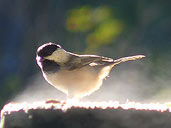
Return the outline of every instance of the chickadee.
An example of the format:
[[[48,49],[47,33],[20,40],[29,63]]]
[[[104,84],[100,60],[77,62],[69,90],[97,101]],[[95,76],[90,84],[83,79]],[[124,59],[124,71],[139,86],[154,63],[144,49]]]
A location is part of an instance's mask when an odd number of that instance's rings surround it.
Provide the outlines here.
[[[68,98],[78,99],[90,94],[99,89],[102,84],[103,80],[109,75],[111,69],[116,65],[126,61],[140,59],[146,57],[143,55],[139,55],[127,57],[125,57],[118,59],[114,60],[114,59],[101,56],[93,55],[80,55],[65,51],[61,46],[53,43],[47,43],[40,46],[37,50],[37,58],[36,56],[37,63],[41,69],[41,70],[46,81],[53,86],[66,94]]]

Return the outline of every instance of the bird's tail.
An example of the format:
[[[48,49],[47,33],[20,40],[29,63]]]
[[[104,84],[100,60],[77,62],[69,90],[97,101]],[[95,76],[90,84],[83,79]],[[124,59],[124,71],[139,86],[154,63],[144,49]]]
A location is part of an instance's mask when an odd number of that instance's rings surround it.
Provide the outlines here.
[[[133,60],[141,59],[145,57],[144,55],[136,55],[134,56],[124,57],[114,60],[114,62],[113,66],[114,66],[121,63],[128,61]]]
[[[140,59],[146,57],[143,55],[137,55],[135,56],[123,57],[115,60],[107,59],[105,60],[108,61],[108,62],[104,64],[102,70],[100,70],[100,75],[99,75],[101,79],[104,79],[107,75],[108,77],[108,75],[110,71],[115,65],[128,61],[133,60]]]

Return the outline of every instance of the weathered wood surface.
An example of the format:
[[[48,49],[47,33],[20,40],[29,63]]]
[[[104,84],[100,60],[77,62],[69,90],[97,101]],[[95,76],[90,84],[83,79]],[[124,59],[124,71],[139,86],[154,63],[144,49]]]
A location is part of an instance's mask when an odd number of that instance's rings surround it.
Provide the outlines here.
[[[16,110],[18,111],[13,111],[13,110],[8,112],[2,110],[3,113],[1,113],[2,117],[1,119],[2,127],[7,128],[171,128],[171,113],[167,110],[164,112],[157,111],[128,109],[124,109],[120,107],[114,108],[110,108],[110,107],[105,109],[99,108],[88,108],[72,107],[66,110],[64,110],[60,109],[61,106],[56,107],[57,104],[62,104],[57,102],[55,103],[45,103],[44,106],[42,104],[35,107],[31,106],[30,109],[27,108],[23,104],[23,108],[21,109]],[[15,104],[14,107],[16,107]]]

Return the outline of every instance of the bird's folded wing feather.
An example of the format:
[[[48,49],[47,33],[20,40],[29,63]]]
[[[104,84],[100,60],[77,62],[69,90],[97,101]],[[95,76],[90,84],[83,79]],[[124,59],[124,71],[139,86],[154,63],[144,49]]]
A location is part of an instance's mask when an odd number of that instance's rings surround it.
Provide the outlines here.
[[[69,60],[65,65],[66,68],[64,69],[70,70],[74,70],[85,66],[88,65],[92,66],[97,65],[104,65],[106,63],[113,62],[113,59],[105,57],[94,55],[83,55],[71,54],[71,56]]]
[[[113,59],[101,56],[93,55],[79,55],[70,53],[71,57],[70,55],[70,58],[66,64],[65,62],[64,69],[69,70],[73,70],[78,69],[87,65],[94,66],[100,65],[102,66],[113,65],[113,66],[127,61],[139,59],[146,57],[144,55],[140,55],[125,57],[119,59],[113,60]]]

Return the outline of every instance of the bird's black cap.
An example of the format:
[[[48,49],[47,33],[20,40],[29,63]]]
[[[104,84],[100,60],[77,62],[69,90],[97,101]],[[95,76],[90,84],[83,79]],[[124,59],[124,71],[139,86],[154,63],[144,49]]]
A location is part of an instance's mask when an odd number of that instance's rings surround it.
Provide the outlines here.
[[[49,56],[55,51],[59,48],[61,48],[61,46],[54,43],[50,43],[52,42],[45,44],[44,44],[38,48],[37,53],[37,55],[41,57],[45,57]]]

